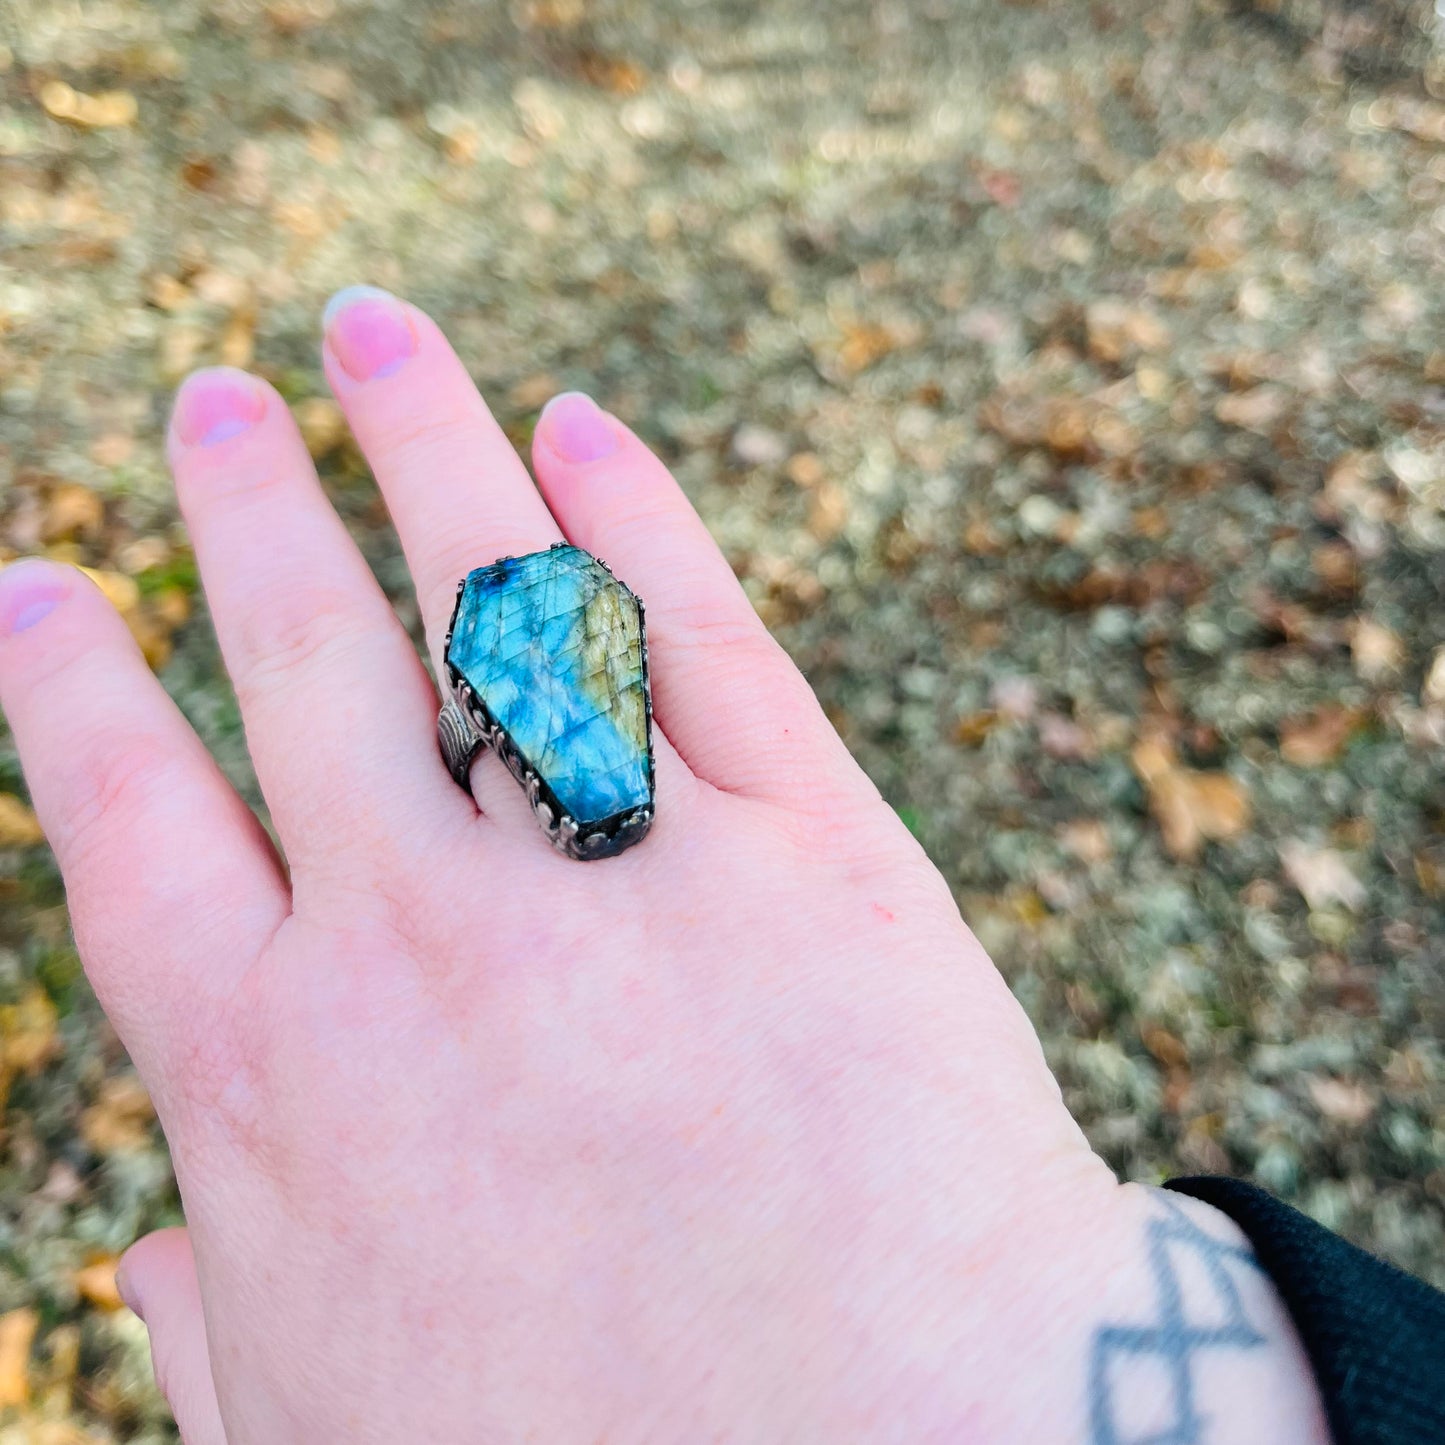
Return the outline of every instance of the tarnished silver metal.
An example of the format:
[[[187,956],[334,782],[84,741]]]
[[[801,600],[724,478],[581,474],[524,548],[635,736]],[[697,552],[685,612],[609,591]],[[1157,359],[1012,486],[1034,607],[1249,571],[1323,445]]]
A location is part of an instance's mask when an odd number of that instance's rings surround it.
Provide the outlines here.
[[[438,735],[443,757],[454,781],[470,792],[470,769],[475,758],[487,746],[487,739],[474,726],[454,696],[444,703],[438,718]]]
[[[491,748],[522,787],[536,819],[554,848],[568,857],[583,861],[615,856],[640,841],[648,833],[656,813],[652,803],[600,825],[582,824],[563,810],[548,784],[529,764],[471,686],[448,660],[445,664],[450,693],[440,710],[437,727],[441,752],[452,778],[471,795],[471,767],[483,749]],[[641,598],[637,598],[649,770],[653,754],[653,718],[649,660],[644,610]],[[467,580],[464,576],[458,584],[456,602],[444,641],[444,658],[450,647],[458,610]],[[610,575],[612,569],[596,558]]]

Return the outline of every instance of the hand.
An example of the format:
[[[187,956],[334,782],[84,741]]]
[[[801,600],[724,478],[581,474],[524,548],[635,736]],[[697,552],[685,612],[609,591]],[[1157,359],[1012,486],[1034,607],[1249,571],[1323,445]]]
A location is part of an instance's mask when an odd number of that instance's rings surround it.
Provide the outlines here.
[[[657,821],[647,840],[618,859],[581,865],[551,852],[513,781],[485,754],[473,769],[476,803],[448,779],[433,738],[438,699],[409,639],[323,495],[284,402],[254,377],[221,370],[193,376],[178,398],[169,444],[180,497],[285,863],[147,669],[121,622],[81,574],[43,561],[15,564],[0,577],[0,688],[41,818],[65,872],[77,938],[97,993],[151,1090],[174,1157],[189,1227],[142,1240],[123,1262],[124,1290],[150,1327],[160,1379],[190,1445],[315,1445],[319,1442],[813,1442],[1324,1441],[1317,1402],[1289,1323],[1223,1215],[1115,1182],[1066,1113],[1025,1017],[958,916],[947,886],[850,758],[663,466],[622,425],[579,396],[559,400],[539,422],[530,479],[433,322],[390,296],[345,292],[328,314],[325,370],[382,487],[410,564],[435,661],[462,574],[566,536],[606,560],[647,602],[657,725]],[[1224,1344],[1189,1335],[1222,1309],[1206,1258],[1233,1279],[1248,1326]]]

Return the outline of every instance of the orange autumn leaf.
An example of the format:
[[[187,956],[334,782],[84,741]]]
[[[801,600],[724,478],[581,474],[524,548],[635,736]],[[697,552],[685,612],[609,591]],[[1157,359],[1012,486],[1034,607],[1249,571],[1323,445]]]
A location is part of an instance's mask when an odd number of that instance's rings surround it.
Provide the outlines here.
[[[1330,762],[1339,756],[1363,719],[1365,710],[1330,704],[1305,716],[1286,720],[1281,727],[1281,755],[1285,761],[1300,767],[1318,767]]]
[[[50,80],[41,87],[39,97],[42,106],[49,115],[58,120],[86,129],[122,128],[134,124],[138,116],[138,105],[134,95],[125,91],[109,91],[92,95],[76,90],[61,80]]]
[[[145,1088],[134,1075],[126,1074],[105,1079],[95,1103],[81,1113],[80,1135],[96,1153],[103,1155],[135,1151],[150,1145],[150,1124],[154,1117],[154,1110]]]
[[[1167,852],[1179,861],[1195,861],[1205,841],[1226,841],[1243,833],[1250,820],[1252,805],[1242,783],[1228,773],[1199,771],[1179,765],[1172,746],[1160,736],[1142,738],[1131,754],[1134,769],[1147,791],[1151,810],[1160,828]]]
[[[121,1308],[123,1303],[117,1287],[116,1280],[119,1258],[113,1255],[106,1255],[75,1271],[73,1279],[77,1292],[82,1298],[106,1312],[113,1312]]]
[[[0,1410],[25,1406],[29,1398],[29,1356],[38,1324],[38,1317],[34,1309],[20,1308],[0,1316]]]
[[[58,1016],[54,1005],[43,989],[32,987],[17,1003],[0,1006],[0,1106],[4,1103],[12,1080],[18,1075],[39,1073],[62,1049],[57,1029]]]
[[[0,793],[0,847],[29,847],[44,841],[44,834],[32,809],[17,797],[8,793]]]

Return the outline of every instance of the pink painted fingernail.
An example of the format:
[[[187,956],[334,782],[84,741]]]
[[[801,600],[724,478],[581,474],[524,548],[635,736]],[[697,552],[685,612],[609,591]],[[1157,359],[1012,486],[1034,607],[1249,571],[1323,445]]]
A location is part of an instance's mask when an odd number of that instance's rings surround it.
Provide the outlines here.
[[[590,462],[610,455],[619,449],[620,439],[608,418],[587,395],[577,392],[566,392],[555,397],[545,406],[538,425],[545,428],[552,446],[564,459],[576,463]]]
[[[67,597],[69,590],[53,565],[36,559],[23,559],[0,569],[0,635],[13,636],[25,631],[42,621]]]
[[[385,378],[395,374],[418,349],[418,339],[406,309],[396,297],[379,288],[358,285],[343,289],[332,297],[323,314],[323,328],[331,348],[344,369],[353,380],[362,381]]]
[[[172,422],[173,434],[186,446],[214,447],[244,433],[265,415],[266,393],[261,383],[247,373],[231,368],[213,368],[195,373],[184,382],[176,398]]]

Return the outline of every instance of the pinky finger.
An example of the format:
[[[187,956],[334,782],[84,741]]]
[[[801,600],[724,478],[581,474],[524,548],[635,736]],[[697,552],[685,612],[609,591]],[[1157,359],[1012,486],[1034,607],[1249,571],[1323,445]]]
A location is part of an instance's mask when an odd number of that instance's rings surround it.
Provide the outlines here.
[[[62,869],[78,944],[98,996],[144,1073],[161,1044],[186,1046],[176,1010],[222,992],[289,912],[289,896],[278,860],[258,823],[150,671],[121,619],[89,579],[73,568],[30,559],[0,572],[0,705],[8,719],[40,821]],[[164,1090],[164,1070],[146,1081]]]

